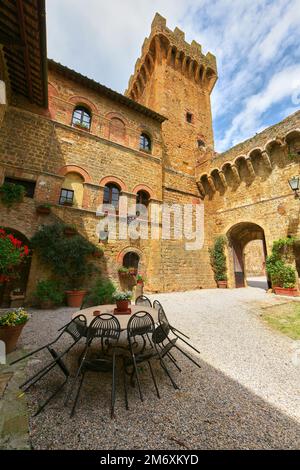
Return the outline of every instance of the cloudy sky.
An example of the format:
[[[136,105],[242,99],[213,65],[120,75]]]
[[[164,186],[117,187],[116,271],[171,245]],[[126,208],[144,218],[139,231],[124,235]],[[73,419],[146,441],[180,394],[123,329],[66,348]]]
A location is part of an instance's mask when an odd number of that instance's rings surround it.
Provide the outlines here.
[[[223,151],[282,119],[300,108],[300,0],[47,0],[48,57],[53,59],[119,92],[124,93],[145,36],[149,35],[151,22],[156,11],[166,17],[168,26],[173,30],[176,25],[186,33],[186,39],[189,43],[194,39],[201,44],[204,53],[210,51],[217,56],[219,79],[212,94],[213,118],[216,151]]]

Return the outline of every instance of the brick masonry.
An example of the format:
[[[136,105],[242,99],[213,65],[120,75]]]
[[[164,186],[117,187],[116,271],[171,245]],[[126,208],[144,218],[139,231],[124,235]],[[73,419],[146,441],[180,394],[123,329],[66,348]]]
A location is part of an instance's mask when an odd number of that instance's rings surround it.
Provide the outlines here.
[[[13,95],[6,107],[0,106],[0,181],[6,176],[36,181],[35,199],[25,198],[23,203],[8,210],[0,205],[0,225],[20,231],[29,239],[41,224],[60,220],[77,225],[80,232],[98,246],[104,247],[104,257],[97,262],[103,273],[119,283],[117,271],[124,255],[129,251],[135,251],[140,257],[140,269],[147,278],[146,288],[150,291],[166,291],[213,287],[215,283],[209,261],[208,249],[217,235],[231,233],[231,228],[239,224],[241,237],[247,228],[249,241],[257,236],[257,230],[248,224],[257,224],[263,229],[268,253],[274,240],[282,236],[299,234],[299,200],[294,199],[287,182],[290,177],[299,174],[300,130],[300,111],[222,154],[214,152],[210,96],[217,77],[216,58],[211,54],[202,54],[200,45],[195,42],[188,44],[184,38],[184,33],[177,28],[173,31],[167,28],[165,19],[157,14],[152,24],[151,34],[146,40],[125,94],[134,101],[150,108],[168,118],[162,122],[95,89],[88,79],[73,77],[71,73],[62,73],[60,67],[49,61],[49,109],[45,111],[29,103],[22,97]],[[96,211],[103,198],[104,185],[116,181],[128,199],[133,211],[137,190],[143,188],[151,195],[150,208],[163,202],[183,204],[203,205],[205,217],[203,249],[195,251],[186,251],[184,240],[110,240],[100,244],[95,232],[97,221]],[[82,207],[62,207],[58,203],[65,176],[70,172],[81,176],[83,188]],[[75,105],[82,105],[91,111],[92,118],[90,132],[70,126]],[[27,291],[29,300],[38,279],[48,275],[33,256]],[[35,207],[40,201],[53,203],[52,215],[48,216],[37,215]],[[140,136],[143,131],[151,137],[152,147],[151,152],[141,151],[139,147]],[[235,286],[232,247],[228,246],[229,286]]]

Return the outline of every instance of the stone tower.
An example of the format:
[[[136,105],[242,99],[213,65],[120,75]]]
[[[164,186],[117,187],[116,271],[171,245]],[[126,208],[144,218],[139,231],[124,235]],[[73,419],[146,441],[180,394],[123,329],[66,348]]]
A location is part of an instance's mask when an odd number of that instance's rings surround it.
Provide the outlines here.
[[[151,34],[143,43],[141,57],[137,60],[134,73],[130,78],[126,95],[138,102],[166,116],[168,120],[163,125],[163,137],[165,149],[164,160],[165,167],[194,176],[195,163],[199,158],[199,148],[213,148],[213,136],[210,101],[210,94],[217,79],[216,58],[210,53],[202,54],[200,45],[194,41],[190,44],[186,43],[184,34],[178,27],[172,32],[166,25],[166,19],[157,13],[152,23]]]

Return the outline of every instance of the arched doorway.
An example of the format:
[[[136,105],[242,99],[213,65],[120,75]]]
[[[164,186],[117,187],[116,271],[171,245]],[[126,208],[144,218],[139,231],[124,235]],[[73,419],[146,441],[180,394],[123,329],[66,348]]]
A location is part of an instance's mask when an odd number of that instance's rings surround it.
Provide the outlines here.
[[[135,252],[128,252],[124,255],[123,262],[123,266],[127,268],[133,268],[137,270],[135,271],[138,271],[139,263],[140,259],[138,254]]]
[[[11,296],[13,292],[16,292],[16,296],[22,297],[23,295],[25,299],[25,297],[30,269],[31,263],[31,256],[26,256],[21,264],[15,267],[13,273],[13,278],[0,285],[0,307],[5,308],[10,307],[12,299]],[[12,234],[16,238],[22,241],[22,243],[30,247],[30,243],[26,236],[20,232],[16,230],[5,227],[1,227],[6,231],[7,234]]]
[[[265,268],[265,261],[267,253],[266,248],[265,236],[263,228],[254,223],[248,222],[243,222],[235,225],[227,232],[227,237],[229,241],[229,245],[231,258],[234,286],[238,288],[247,286],[260,287],[266,289],[271,285],[267,278]]]

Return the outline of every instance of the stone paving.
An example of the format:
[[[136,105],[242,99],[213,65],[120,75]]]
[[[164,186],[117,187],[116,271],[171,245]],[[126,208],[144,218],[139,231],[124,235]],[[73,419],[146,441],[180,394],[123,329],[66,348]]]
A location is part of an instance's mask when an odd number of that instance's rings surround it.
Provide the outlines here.
[[[183,369],[181,374],[171,369],[180,387],[176,392],[158,369],[161,400],[156,399],[151,381],[143,372],[144,403],[140,402],[134,389],[130,391],[130,411],[125,411],[122,384],[118,382],[115,420],[109,419],[110,376],[91,375],[84,385],[76,414],[73,419],[69,419],[69,410],[63,406],[64,393],[59,396],[36,418],[30,417],[30,440],[28,432],[28,413],[32,416],[38,405],[61,378],[58,374],[48,374],[44,381],[31,389],[26,396],[19,398],[17,384],[24,380],[25,373],[40,365],[40,361],[29,361],[27,366],[21,363],[13,368],[4,365],[0,370],[0,394],[4,392],[0,405],[1,448],[34,449],[253,449],[296,449],[300,447],[300,369],[291,359],[293,340],[271,330],[260,319],[261,309],[290,300],[267,294],[261,289],[249,288],[236,290],[207,290],[155,295],[163,304],[171,322],[191,336],[193,342],[200,350],[200,370],[194,367],[180,355],[175,354]],[[68,320],[74,310],[63,308],[53,311],[33,311],[33,317],[24,329],[19,346],[28,349],[43,344],[55,335],[58,328]],[[81,346],[68,357],[68,364],[73,372]],[[14,369],[13,378],[8,374]]]

